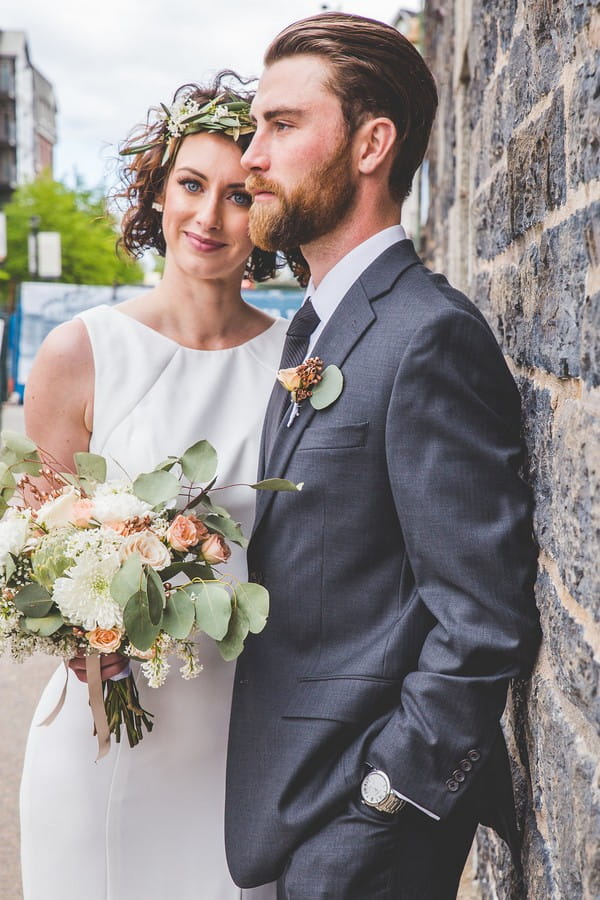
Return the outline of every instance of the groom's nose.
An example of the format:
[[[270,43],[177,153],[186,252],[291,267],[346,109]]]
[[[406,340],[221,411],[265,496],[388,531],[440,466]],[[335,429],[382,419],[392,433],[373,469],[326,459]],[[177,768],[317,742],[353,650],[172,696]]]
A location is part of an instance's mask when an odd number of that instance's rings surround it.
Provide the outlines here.
[[[267,170],[269,165],[264,138],[256,131],[248,147],[241,158],[241,166],[249,172],[258,171],[263,172]]]

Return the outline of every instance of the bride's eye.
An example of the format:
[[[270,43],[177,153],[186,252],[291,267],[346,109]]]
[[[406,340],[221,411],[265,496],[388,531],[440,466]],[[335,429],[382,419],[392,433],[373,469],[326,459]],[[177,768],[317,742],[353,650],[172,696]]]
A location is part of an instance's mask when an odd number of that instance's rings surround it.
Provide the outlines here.
[[[251,195],[243,191],[237,191],[230,195],[235,204],[241,206],[250,206],[252,201]]]
[[[190,178],[181,178],[178,183],[182,185],[185,189],[191,193],[196,193],[200,191],[202,187],[201,183],[198,180]]]

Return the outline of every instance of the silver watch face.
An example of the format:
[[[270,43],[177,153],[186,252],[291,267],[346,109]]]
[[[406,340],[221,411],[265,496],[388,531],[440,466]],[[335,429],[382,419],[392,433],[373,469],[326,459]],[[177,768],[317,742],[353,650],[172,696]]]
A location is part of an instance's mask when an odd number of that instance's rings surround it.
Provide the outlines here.
[[[362,782],[361,789],[361,794],[362,798],[368,805],[375,806],[381,803],[389,796],[390,790],[390,783],[387,776],[383,771],[375,770],[365,776]]]

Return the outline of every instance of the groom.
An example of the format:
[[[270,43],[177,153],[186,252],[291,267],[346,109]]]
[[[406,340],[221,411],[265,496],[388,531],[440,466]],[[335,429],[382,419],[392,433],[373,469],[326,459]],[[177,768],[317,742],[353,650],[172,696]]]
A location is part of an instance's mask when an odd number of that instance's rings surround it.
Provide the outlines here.
[[[326,408],[315,409],[307,398],[294,409],[283,386],[275,386],[265,424],[261,477],[282,476],[305,485],[301,494],[260,493],[249,555],[251,576],[269,589],[272,609],[266,630],[249,640],[237,668],[230,735],[226,837],[229,863],[236,883],[247,888],[278,879],[278,897],[292,900],[374,900],[378,898],[453,898],[478,821],[492,825],[518,850],[509,764],[500,725],[509,680],[528,673],[538,644],[538,625],[532,590],[536,556],[531,534],[530,495],[518,472],[522,462],[519,396],[494,338],[479,311],[442,277],[424,268],[400,225],[401,207],[426,148],[437,101],[434,80],[416,49],[391,26],[354,16],[330,12],[291,25],[270,44],[253,108],[258,130],[243,158],[253,199],[250,228],[255,242],[266,249],[300,247],[312,271],[307,300],[289,330],[281,367],[295,366],[308,355],[341,369],[344,389]]]

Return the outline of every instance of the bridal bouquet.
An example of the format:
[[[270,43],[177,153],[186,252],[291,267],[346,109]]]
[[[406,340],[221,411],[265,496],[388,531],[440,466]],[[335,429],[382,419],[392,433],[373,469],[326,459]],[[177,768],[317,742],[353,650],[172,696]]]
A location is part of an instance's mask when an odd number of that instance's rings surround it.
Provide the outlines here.
[[[142,662],[141,671],[153,688],[162,685],[169,669],[168,656],[180,657],[182,677],[194,678],[201,670],[193,637],[201,630],[215,640],[224,659],[231,660],[240,655],[249,632],[258,633],[266,626],[269,593],[259,584],[242,583],[216,569],[230,558],[229,541],[246,547],[246,539],[225,508],[212,502],[218,454],[206,440],[195,444],[179,457],[170,456],[151,472],[139,475],[135,480],[106,480],[106,459],[93,453],[75,453],[75,473],[61,472],[28,438],[5,430],[0,456],[0,653],[7,650],[19,662],[38,650],[68,659],[79,653],[85,655],[91,704],[101,757],[108,749],[112,733],[119,742],[123,724],[131,747],[142,739],[142,727],[152,730],[151,714],[141,708],[133,675],[101,683],[99,654],[117,651]],[[259,490],[299,490],[301,486],[282,479],[271,479],[247,486]]]

